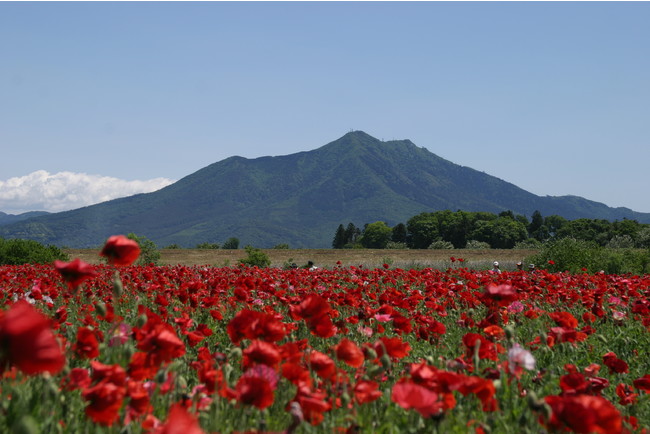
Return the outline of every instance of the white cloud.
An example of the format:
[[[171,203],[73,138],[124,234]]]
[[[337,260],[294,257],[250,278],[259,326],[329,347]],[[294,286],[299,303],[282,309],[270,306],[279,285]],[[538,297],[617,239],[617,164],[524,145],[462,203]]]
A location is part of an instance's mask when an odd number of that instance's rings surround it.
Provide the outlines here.
[[[81,173],[63,172],[52,174],[44,170],[40,170],[21,177],[14,177],[4,181],[0,181],[0,211],[10,214],[18,214],[29,211],[40,211],[59,212],[86,206],[122,197],[130,196],[135,194],[153,192],[173,183],[173,180],[162,178],[129,181],[111,177]]]

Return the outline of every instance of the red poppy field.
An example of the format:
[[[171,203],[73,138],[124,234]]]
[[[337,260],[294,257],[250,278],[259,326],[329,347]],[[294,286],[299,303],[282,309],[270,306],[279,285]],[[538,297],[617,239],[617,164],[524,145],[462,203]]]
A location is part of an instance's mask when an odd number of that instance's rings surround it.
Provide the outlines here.
[[[495,273],[464,268],[464,261],[450,258],[448,270],[346,267],[313,270],[268,268],[188,266],[131,266],[138,254],[138,246],[123,237],[112,237],[100,253],[110,264],[93,266],[78,260],[47,265],[1,266],[0,279],[4,303],[0,317],[0,432],[95,433],[365,432],[370,433],[435,432],[446,433],[487,432],[510,433],[570,432],[589,433],[650,432],[650,276],[550,273],[542,270]]]

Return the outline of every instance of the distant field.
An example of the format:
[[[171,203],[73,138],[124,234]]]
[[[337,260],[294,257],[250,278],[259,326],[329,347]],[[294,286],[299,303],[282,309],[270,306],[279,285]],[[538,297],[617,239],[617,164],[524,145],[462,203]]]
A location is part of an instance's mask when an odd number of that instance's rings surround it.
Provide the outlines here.
[[[299,249],[293,250],[268,249],[263,250],[270,258],[274,267],[280,267],[289,262],[295,262],[299,267],[311,260],[319,267],[334,267],[339,260],[343,266],[355,266],[376,267],[386,263],[394,267],[406,268],[413,267],[423,267],[446,268],[451,265],[450,257],[463,258],[467,267],[479,269],[491,267],[493,261],[500,261],[502,269],[514,269],[517,261],[522,261],[525,257],[535,254],[537,250],[388,250],[373,250],[357,249],[353,250],[315,249]],[[237,265],[239,259],[247,257],[245,250],[177,249],[161,249],[161,265],[200,265],[223,266]],[[101,262],[96,249],[68,249],[64,251],[73,259],[77,257],[89,263],[95,264]]]

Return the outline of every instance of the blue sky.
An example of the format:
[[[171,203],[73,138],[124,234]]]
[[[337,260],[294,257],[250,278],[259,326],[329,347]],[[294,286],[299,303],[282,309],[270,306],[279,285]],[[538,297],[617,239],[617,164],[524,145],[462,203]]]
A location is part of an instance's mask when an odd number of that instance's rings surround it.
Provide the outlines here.
[[[355,128],[383,140],[407,139],[450,161],[494,175],[538,195],[577,195],[608,204],[650,213],[648,164],[650,151],[650,2],[410,2],[203,2],[189,3],[167,2],[0,2],[0,211],[15,213],[33,209],[59,210],[157,188],[234,154],[251,158],[317,149]]]

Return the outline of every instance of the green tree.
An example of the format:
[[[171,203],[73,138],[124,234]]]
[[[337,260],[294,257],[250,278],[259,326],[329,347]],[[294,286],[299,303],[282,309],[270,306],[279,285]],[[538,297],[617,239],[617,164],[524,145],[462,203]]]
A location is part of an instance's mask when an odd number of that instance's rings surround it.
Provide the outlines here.
[[[129,233],[126,237],[137,242],[140,247],[141,252],[139,257],[135,265],[147,265],[149,264],[158,265],[160,261],[161,254],[156,245],[153,241],[144,236],[139,236],[133,233]]]
[[[9,239],[7,240],[0,238],[0,265],[19,265],[31,263],[38,263],[43,264],[50,263],[56,260],[68,261],[69,257],[57,247],[52,245],[46,246],[34,240],[18,239]]]
[[[548,237],[552,239],[557,237],[558,232],[562,227],[568,223],[568,220],[563,217],[556,215],[551,215],[544,218],[544,225],[546,228],[548,235]]]
[[[381,249],[385,248],[388,242],[390,241],[392,232],[391,228],[381,221],[378,221],[367,225],[360,240],[361,243],[364,247],[369,248]]]
[[[487,242],[493,248],[509,249],[514,247],[519,242],[525,240],[528,236],[525,226],[520,222],[507,217],[500,217],[495,220],[489,221],[478,221],[475,228],[471,234],[471,238],[475,240]]]
[[[246,246],[245,250],[248,256],[245,258],[239,260],[240,263],[246,265],[251,266],[256,266],[262,268],[268,267],[271,263],[271,261],[267,254],[262,251],[261,249],[250,246]]]
[[[438,227],[438,221],[434,213],[429,213],[425,212],[410,218],[406,224],[409,237],[410,248],[421,249],[426,249],[434,241],[440,238],[440,235]]]
[[[224,249],[235,250],[239,248],[239,243],[240,243],[239,239],[235,237],[232,237],[227,240],[224,243],[222,248]]]
[[[337,229],[334,238],[332,242],[332,248],[335,249],[342,249],[347,243],[346,235],[346,231],[343,225],[344,224],[340,224]]]
[[[393,227],[391,233],[391,241],[397,243],[407,243],[407,229],[405,223],[399,223]]]
[[[545,227],[544,223],[544,219],[540,211],[536,210],[532,214],[530,223],[528,224],[527,229],[529,236],[538,240],[543,241],[547,239],[549,235],[548,232],[548,228]]]
[[[352,222],[350,222],[347,227],[345,233],[345,240],[346,240],[345,244],[346,246],[355,244],[360,236],[361,234],[361,230],[355,226]]]

